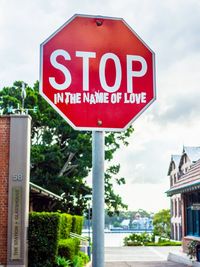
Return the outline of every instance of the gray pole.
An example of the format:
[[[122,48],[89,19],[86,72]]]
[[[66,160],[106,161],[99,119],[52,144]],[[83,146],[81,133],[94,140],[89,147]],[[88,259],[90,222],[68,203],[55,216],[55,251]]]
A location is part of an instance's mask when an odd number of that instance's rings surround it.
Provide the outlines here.
[[[92,243],[93,241],[93,246],[92,254],[93,252],[92,263],[92,267],[104,267],[104,131],[94,131],[93,134],[92,150],[93,164],[93,169],[92,173],[93,179],[92,183],[93,185],[93,190],[92,213],[92,218],[93,236]]]

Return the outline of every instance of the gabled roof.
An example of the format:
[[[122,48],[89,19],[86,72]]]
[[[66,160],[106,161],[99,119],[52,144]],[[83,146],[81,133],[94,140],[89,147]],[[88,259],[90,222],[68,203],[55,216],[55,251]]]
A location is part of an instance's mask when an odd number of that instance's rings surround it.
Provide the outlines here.
[[[193,164],[186,174],[182,175],[181,180],[180,180],[166,192],[168,196],[173,196],[171,195],[182,193],[191,191],[198,190],[200,189],[200,160],[199,160],[194,164]]]
[[[194,163],[198,160],[200,159],[200,147],[196,147],[186,146],[188,147],[184,146],[183,149],[183,154],[187,154],[187,155],[191,161],[193,163]]]
[[[181,164],[182,166],[184,156],[187,155],[187,156],[191,162],[192,164],[196,162],[196,161],[200,159],[200,147],[184,146],[183,145],[183,150],[179,165],[179,168],[181,168]]]
[[[180,162],[181,156],[182,155],[171,155],[171,159],[168,171],[168,174],[169,176],[172,170],[172,164],[174,163],[177,169],[178,167]]]

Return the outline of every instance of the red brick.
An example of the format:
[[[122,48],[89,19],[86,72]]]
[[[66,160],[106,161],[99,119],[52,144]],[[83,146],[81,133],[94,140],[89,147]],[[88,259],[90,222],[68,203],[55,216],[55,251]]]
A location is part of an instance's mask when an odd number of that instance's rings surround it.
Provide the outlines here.
[[[10,135],[9,137],[10,127],[10,118],[8,117],[0,117],[0,170],[0,178],[1,182],[0,187],[0,215],[1,213],[0,220],[0,263],[4,265],[6,265],[7,259],[7,229],[8,207],[8,187],[9,165],[9,141]]]

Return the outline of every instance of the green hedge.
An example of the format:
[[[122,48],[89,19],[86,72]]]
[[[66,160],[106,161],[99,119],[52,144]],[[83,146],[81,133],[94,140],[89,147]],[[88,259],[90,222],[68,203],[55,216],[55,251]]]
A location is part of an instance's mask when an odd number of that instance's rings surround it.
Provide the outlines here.
[[[80,256],[76,255],[75,256],[73,260],[73,267],[75,266],[78,267],[84,267],[85,265],[83,260]]]
[[[177,241],[164,241],[166,242],[151,243],[148,243],[144,245],[146,246],[180,246],[183,244],[181,242]]]
[[[146,233],[134,233],[124,238],[124,245],[127,246],[180,246],[181,244],[181,242],[166,240],[167,239],[162,240],[162,238],[159,238],[159,242],[155,243],[155,238],[154,234]]]
[[[65,239],[69,238],[69,235],[72,229],[72,215],[63,213],[64,214],[59,215],[61,216],[60,220],[61,218],[60,225],[60,239]]]
[[[60,228],[60,214],[56,213],[38,212],[33,212],[29,214],[29,229],[28,233],[29,243],[29,267],[52,267],[55,261],[58,249],[58,244]]]
[[[81,235],[82,231],[83,223],[83,217],[81,216],[74,215],[72,218],[72,227],[71,232],[76,233],[80,235]]]
[[[62,239],[59,241],[58,254],[60,256],[70,260],[71,261],[73,261],[74,257],[78,254],[80,241],[78,239],[74,238],[69,238],[67,239]]]
[[[55,263],[55,260],[58,255],[70,260],[73,261],[74,256],[78,254],[80,241],[77,239],[72,239],[68,237],[70,232],[81,234],[82,230],[83,222],[83,216],[74,216],[67,214],[51,212],[31,212],[29,215],[29,229],[28,233],[29,245],[29,267],[53,267]]]

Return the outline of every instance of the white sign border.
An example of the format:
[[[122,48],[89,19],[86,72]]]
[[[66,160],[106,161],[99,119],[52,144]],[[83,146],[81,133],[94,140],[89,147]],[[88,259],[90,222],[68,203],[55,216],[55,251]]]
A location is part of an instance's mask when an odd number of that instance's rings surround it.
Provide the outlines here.
[[[142,114],[156,99],[156,78],[155,69],[156,71],[155,62],[155,54],[154,52],[140,37],[126,22],[125,20],[121,18],[102,16],[89,15],[81,14],[75,14],[52,34],[43,42],[41,43],[40,48],[40,64],[39,87],[39,91],[43,98],[53,107],[74,130],[85,131],[105,131],[120,132],[124,131]],[[66,116],[56,105],[54,105],[52,101],[44,94],[42,90],[43,86],[42,80],[43,74],[43,68],[42,70],[43,62],[43,46],[51,39],[60,31],[73,20],[77,17],[84,17],[96,19],[106,19],[117,20],[121,20],[145,46],[146,47],[151,51],[152,55],[152,59],[153,67],[152,65],[153,75],[153,93],[154,97],[153,98],[133,119],[122,128],[114,128],[94,127],[78,127],[70,120]]]

